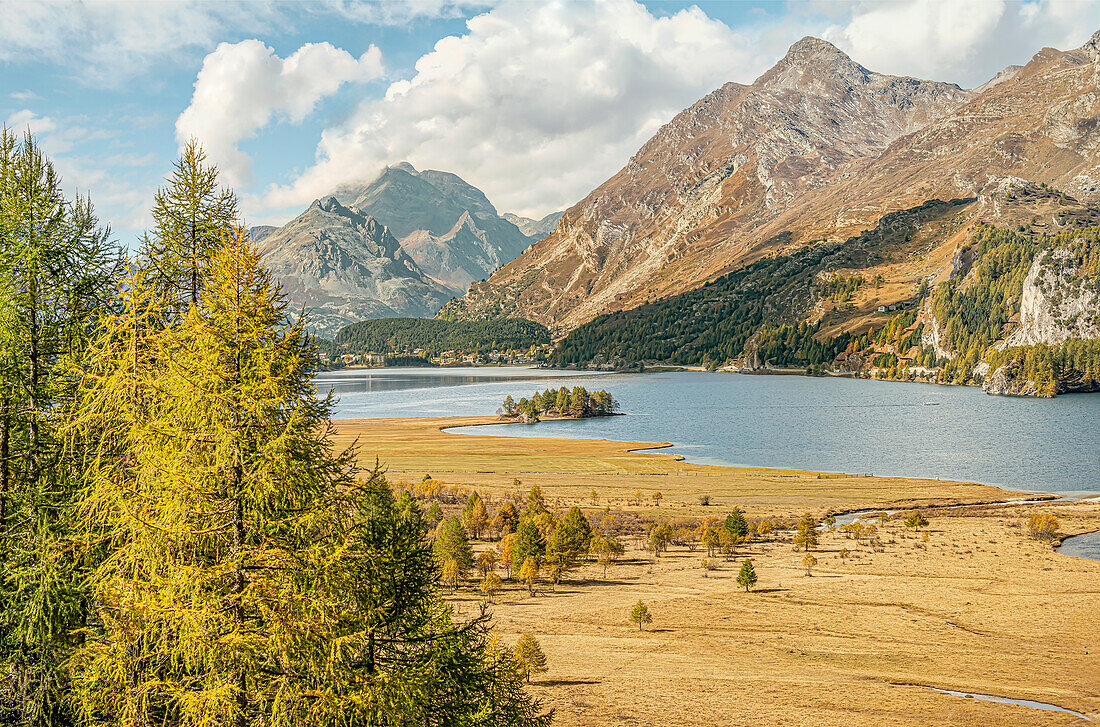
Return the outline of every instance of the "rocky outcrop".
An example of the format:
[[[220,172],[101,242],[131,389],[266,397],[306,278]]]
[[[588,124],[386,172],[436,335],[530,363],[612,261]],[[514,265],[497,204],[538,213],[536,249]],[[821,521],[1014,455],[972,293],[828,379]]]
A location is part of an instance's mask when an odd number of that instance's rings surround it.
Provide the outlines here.
[[[345,325],[369,318],[402,316],[431,317],[450,296],[450,292],[425,274],[386,227],[373,218],[346,207],[333,196],[314,202],[308,209],[288,224],[262,238],[259,247],[265,263],[295,307],[306,309],[311,330],[330,337]]]
[[[1054,395],[1053,392],[1049,393],[1041,392],[1039,387],[1035,382],[1025,378],[1018,377],[1016,368],[1007,364],[999,367],[984,379],[982,386],[985,392],[994,395],[1044,397],[1048,398]]]
[[[1089,339],[1100,338],[1100,278],[1086,275],[1078,266],[1075,258],[1068,249],[1057,248],[1040,254],[1033,263],[1024,282],[1021,295],[1019,326],[998,348],[1039,344],[1060,344],[1071,338]]]
[[[510,213],[504,213],[503,218],[516,225],[523,234],[536,241],[552,233],[558,222],[563,215],[565,211],[558,211],[549,214],[538,220]]]

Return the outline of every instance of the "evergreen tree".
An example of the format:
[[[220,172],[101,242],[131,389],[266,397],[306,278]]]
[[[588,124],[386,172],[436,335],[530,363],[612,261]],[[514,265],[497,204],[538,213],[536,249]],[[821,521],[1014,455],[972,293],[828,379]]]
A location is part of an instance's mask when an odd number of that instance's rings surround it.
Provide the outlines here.
[[[524,517],[520,522],[510,549],[510,555],[511,571],[519,572],[528,558],[534,558],[536,562],[541,562],[546,550],[546,541],[534,520],[529,517]]]
[[[223,241],[233,236],[238,219],[238,201],[231,190],[219,186],[217,167],[206,163],[206,153],[193,138],[185,147],[165,185],[156,192],[152,213],[154,228],[142,241],[141,256],[151,268],[151,281],[167,298],[179,314],[185,313],[189,306],[198,306],[202,296],[204,280],[215,252]]]
[[[530,682],[531,673],[547,672],[547,660],[537,640],[532,634],[526,633],[520,637],[513,651],[514,656],[519,669],[526,681]]]
[[[630,620],[638,625],[639,630],[642,630],[644,625],[652,621],[652,617],[647,606],[643,601],[639,600],[632,609],[630,615]]]
[[[93,442],[87,458],[87,491],[82,511],[90,539],[112,550],[93,575],[95,612],[88,639],[72,658],[74,693],[84,723],[99,725],[328,725],[354,723],[379,725],[546,724],[536,704],[524,695],[511,656],[489,644],[486,615],[459,626],[433,586],[439,574],[416,503],[398,501],[377,469],[362,485],[352,482],[353,453],[334,454],[328,437],[332,399],[318,399],[310,380],[316,358],[300,325],[287,324],[284,303],[240,231],[213,257],[199,305],[175,325],[163,326],[156,310],[161,297],[139,273],[124,284],[124,310],[107,320],[83,367],[83,394],[73,429]]]
[[[470,495],[467,501],[462,512],[462,520],[463,524],[468,530],[470,537],[477,539],[481,537],[483,531],[485,530],[489,523],[488,513],[483,501],[476,491]]]
[[[456,576],[461,578],[473,564],[472,551],[467,536],[466,530],[456,516],[449,516],[440,524],[433,546],[434,551],[441,565],[449,562],[453,562],[457,571]]]
[[[805,513],[799,523],[797,532],[794,538],[794,543],[796,550],[800,547],[807,551],[811,550],[818,545],[817,521],[809,513]]]
[[[748,592],[757,581],[757,576],[751,559],[746,559],[743,563],[737,577],[737,583],[741,586]]]
[[[6,129],[0,131],[0,682],[8,682],[10,703],[0,702],[0,723],[10,721],[30,725],[64,724],[70,720],[63,663],[80,639],[75,632],[85,618],[83,579],[88,563],[74,555],[72,521],[78,466],[64,442],[62,424],[76,397],[76,387],[67,373],[70,364],[80,358],[98,318],[107,305],[120,258],[86,198],[66,199],[56,170],[29,134],[20,141]]]
[[[573,506],[561,520],[555,524],[547,541],[546,552],[548,560],[557,565],[562,574],[574,568],[579,560],[587,555],[592,537],[591,525],[577,506]]]
[[[732,513],[725,519],[724,527],[732,536],[745,537],[748,532],[748,525],[743,513],[740,509],[735,507]]]

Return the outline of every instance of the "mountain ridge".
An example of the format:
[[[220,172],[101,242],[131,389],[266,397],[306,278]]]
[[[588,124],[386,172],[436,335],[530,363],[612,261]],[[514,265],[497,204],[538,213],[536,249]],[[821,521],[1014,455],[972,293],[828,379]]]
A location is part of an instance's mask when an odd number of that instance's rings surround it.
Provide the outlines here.
[[[750,86],[729,82],[680,113],[645,143],[624,168],[567,211],[552,234],[440,312],[449,317],[525,316],[563,332],[595,316],[689,290],[768,254],[780,254],[819,239],[840,240],[870,228],[885,214],[937,198],[981,197],[975,217],[990,220],[1000,215],[993,195],[1005,179],[1052,182],[1088,202],[1097,189],[1096,60],[1100,55],[1099,32],[1083,47],[1074,51],[1041,50],[1021,69],[1009,69],[972,92],[951,84],[878,74],[862,67],[826,41],[804,38]]]

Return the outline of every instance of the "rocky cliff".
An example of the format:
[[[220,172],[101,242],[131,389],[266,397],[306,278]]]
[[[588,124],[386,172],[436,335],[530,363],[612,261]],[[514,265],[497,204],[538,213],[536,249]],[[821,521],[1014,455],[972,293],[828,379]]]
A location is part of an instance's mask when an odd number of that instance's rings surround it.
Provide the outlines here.
[[[330,337],[344,325],[370,318],[404,316],[431,317],[450,296],[450,292],[423,272],[388,229],[374,218],[344,206],[334,196],[316,201],[304,212],[285,226],[260,237],[259,247],[266,264],[292,302],[308,311],[311,329]]]
[[[361,213],[375,218],[387,227],[422,269],[456,295],[462,294],[472,282],[486,278],[501,266],[517,256],[534,240],[499,213],[483,192],[452,173],[433,170],[418,171],[406,161],[386,169],[371,183],[342,188],[334,194],[340,202]]]

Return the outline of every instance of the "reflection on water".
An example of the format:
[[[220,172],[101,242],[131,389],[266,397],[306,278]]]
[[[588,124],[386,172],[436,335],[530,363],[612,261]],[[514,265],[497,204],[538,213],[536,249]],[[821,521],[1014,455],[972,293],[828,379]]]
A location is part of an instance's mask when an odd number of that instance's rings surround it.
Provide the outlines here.
[[[849,379],[691,372],[608,374],[512,368],[346,370],[318,377],[319,389],[333,387],[340,398],[337,417],[492,416],[505,396],[529,396],[537,389],[581,384],[590,389],[609,389],[628,416],[551,422],[529,427],[498,425],[460,430],[511,436],[601,438],[625,441],[673,442],[671,450],[697,463],[742,465],[975,481],[1027,492],[1099,493],[1100,481],[1100,395],[1070,395],[1050,400],[988,396],[978,388]]]

